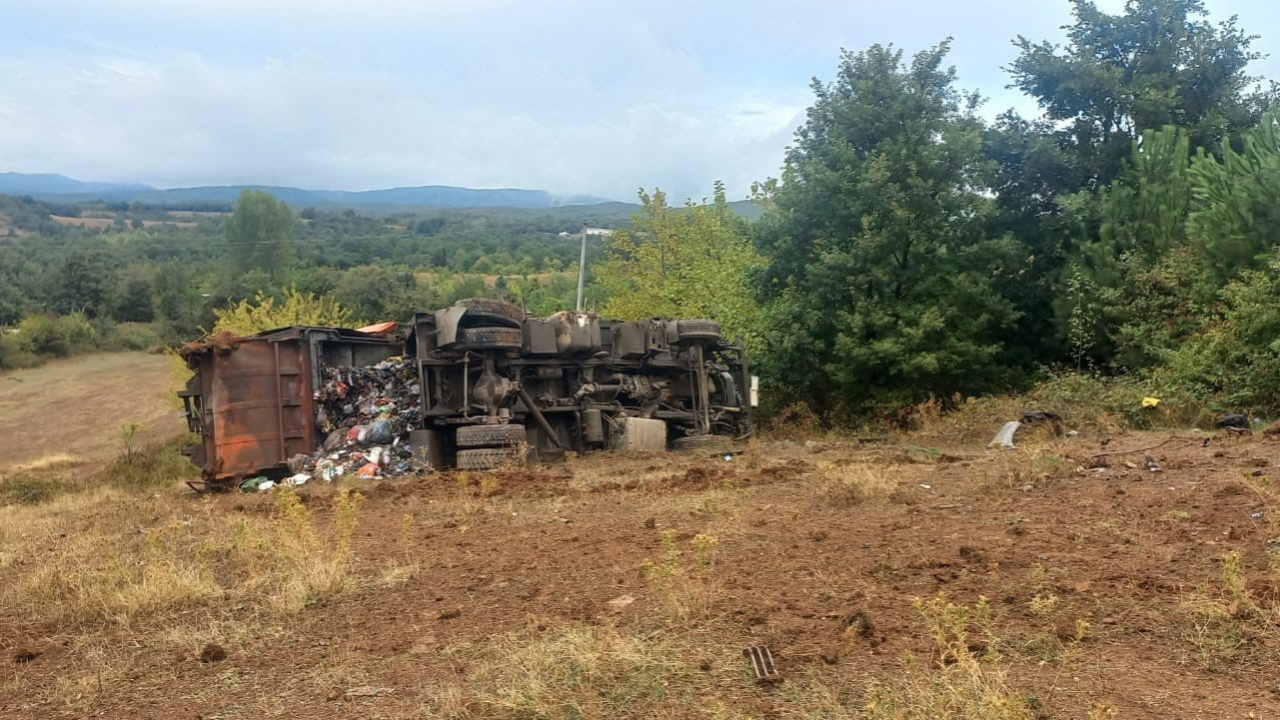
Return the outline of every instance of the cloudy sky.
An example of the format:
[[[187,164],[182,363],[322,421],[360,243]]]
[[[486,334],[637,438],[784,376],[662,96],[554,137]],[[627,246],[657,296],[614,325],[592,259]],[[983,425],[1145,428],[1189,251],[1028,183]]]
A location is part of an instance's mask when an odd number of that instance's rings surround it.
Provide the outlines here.
[[[990,97],[984,112],[991,116],[1011,106],[1033,111],[1000,69],[1015,57],[1009,41],[1019,33],[1034,39],[1057,38],[1068,17],[1068,0],[716,0],[625,3],[600,0],[0,0],[0,171],[64,173],[81,179],[143,182],[163,187],[250,183],[353,190],[424,184],[534,188],[631,200],[638,186],[661,186],[677,197],[706,195],[714,179],[726,180],[733,195],[744,196],[751,181],[777,174],[785,148],[810,99],[809,80],[832,77],[841,47],[860,49],[880,41],[915,52],[951,34],[961,83]],[[1265,35],[1256,47],[1277,57],[1259,64],[1255,72],[1280,78],[1280,5],[1276,0],[1206,0],[1215,20],[1238,14],[1243,28]],[[1102,8],[1118,10],[1123,0],[1099,0]]]

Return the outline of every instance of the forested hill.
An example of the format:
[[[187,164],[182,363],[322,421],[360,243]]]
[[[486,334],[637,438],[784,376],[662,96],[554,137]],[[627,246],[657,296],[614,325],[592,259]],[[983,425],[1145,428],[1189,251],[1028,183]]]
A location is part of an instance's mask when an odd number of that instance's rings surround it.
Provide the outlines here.
[[[477,189],[438,185],[394,188],[359,192],[307,189],[258,185],[238,185],[161,189],[139,184],[85,182],[55,174],[0,173],[0,194],[28,195],[38,199],[65,202],[99,201],[177,205],[196,203],[234,203],[244,188],[263,190],[295,207],[316,206],[480,207],[541,208],[608,203],[606,199],[584,195],[559,195],[543,190],[513,189]]]

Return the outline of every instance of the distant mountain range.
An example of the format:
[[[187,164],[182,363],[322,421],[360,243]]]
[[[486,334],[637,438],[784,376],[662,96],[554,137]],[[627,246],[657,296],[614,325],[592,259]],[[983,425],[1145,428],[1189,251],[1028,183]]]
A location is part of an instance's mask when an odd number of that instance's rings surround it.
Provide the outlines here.
[[[0,194],[28,195],[41,200],[75,202],[100,201],[115,202],[142,202],[158,204],[234,203],[243,189],[265,190],[294,207],[319,206],[403,206],[464,208],[468,207],[547,208],[601,204],[609,200],[590,196],[560,196],[541,190],[509,189],[476,189],[448,186],[401,187],[382,190],[354,192],[251,185],[194,187],[190,188],[160,189],[141,184],[86,182],[56,174],[11,173],[0,173]]]

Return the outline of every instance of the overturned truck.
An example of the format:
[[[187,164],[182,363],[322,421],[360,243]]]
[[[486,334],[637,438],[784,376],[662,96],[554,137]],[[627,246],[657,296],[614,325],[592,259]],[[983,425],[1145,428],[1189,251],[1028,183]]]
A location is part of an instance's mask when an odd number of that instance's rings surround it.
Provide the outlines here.
[[[718,322],[703,319],[626,321],[602,320],[592,313],[563,312],[544,318],[528,317],[519,306],[491,299],[469,299],[443,309],[415,315],[402,340],[381,333],[329,328],[289,328],[245,338],[208,339],[184,348],[183,356],[195,373],[183,394],[190,426],[203,440],[190,454],[209,484],[227,486],[251,474],[283,474],[328,467],[351,451],[362,463],[373,454],[388,468],[487,469],[513,462],[554,459],[567,453],[616,448],[644,450],[713,448],[750,436],[757,389],[741,341],[724,339]],[[367,434],[395,438],[365,454]],[[356,386],[366,388],[364,396],[347,398]]]

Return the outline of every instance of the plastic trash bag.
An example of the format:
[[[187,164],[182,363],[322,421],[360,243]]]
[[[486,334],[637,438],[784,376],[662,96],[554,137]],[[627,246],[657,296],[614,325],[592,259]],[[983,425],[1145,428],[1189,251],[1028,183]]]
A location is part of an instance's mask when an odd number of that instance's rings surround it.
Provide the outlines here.
[[[390,444],[396,439],[393,430],[390,420],[384,419],[379,419],[372,423],[365,434],[363,442],[370,445],[385,445]]]
[[[1002,449],[1015,447],[1013,441],[1014,435],[1021,425],[1020,421],[1010,421],[1004,425],[988,445],[988,448],[996,447]]]

